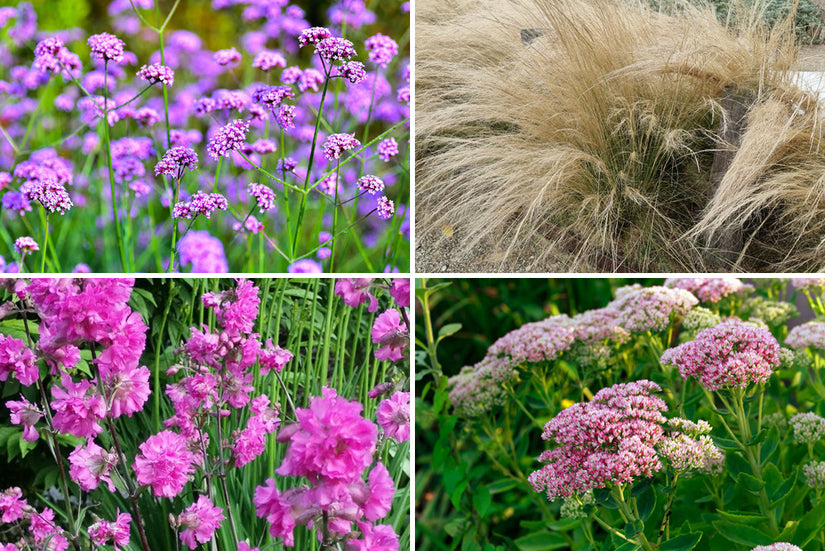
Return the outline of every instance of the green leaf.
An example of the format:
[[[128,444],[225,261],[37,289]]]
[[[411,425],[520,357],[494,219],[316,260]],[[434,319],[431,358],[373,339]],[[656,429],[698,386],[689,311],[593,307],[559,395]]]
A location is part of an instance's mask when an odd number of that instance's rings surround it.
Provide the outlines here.
[[[799,524],[793,537],[791,543],[800,547],[805,547],[825,526],[825,501],[821,501],[809,511],[799,520]]]
[[[456,333],[462,328],[462,324],[458,323],[452,323],[443,326],[439,329],[437,341],[438,342],[447,337]]]
[[[702,532],[695,532],[687,534],[679,535],[662,543],[659,551],[691,551],[699,542],[703,534]]]
[[[472,501],[475,509],[481,517],[486,517],[491,507],[492,503],[491,493],[487,486],[482,485],[477,487],[473,495]]]
[[[789,478],[784,481],[781,485],[772,491],[770,487],[767,490],[769,499],[771,502],[771,507],[773,508],[784,500],[789,495],[796,483],[798,476],[798,470],[795,469]]]
[[[767,437],[761,448],[760,453],[761,463],[766,465],[767,461],[777,448],[779,443],[779,436],[777,427],[773,425],[768,432]]]
[[[759,526],[765,524],[765,517],[761,515],[756,515],[744,512],[737,512],[717,511],[717,514],[725,520],[735,523],[755,526]]]
[[[518,482],[512,479],[503,479],[496,482],[492,483],[487,486],[491,494],[495,494],[508,491],[519,486]]]
[[[766,428],[763,429],[749,441],[744,444],[747,446],[754,446],[761,443],[766,439],[768,432]]]
[[[737,543],[751,547],[762,545],[769,545],[774,543],[773,539],[756,528],[722,520],[717,520],[712,523],[719,535],[732,542]]]
[[[539,532],[519,538],[514,542],[520,551],[551,551],[559,549],[564,549],[568,547],[566,540],[559,535],[549,532]]]
[[[734,440],[722,437],[716,436],[712,436],[712,439],[716,445],[720,448],[725,451],[735,451],[741,449]]]
[[[623,531],[625,536],[629,539],[633,538],[638,534],[642,532],[644,526],[641,520],[637,519],[633,521],[626,524]]]
[[[644,522],[648,520],[656,504],[656,493],[652,486],[647,486],[643,492],[636,498],[640,519]]]
[[[745,472],[741,472],[737,477],[737,484],[751,492],[758,493],[764,486],[764,482],[759,480],[755,477]]]

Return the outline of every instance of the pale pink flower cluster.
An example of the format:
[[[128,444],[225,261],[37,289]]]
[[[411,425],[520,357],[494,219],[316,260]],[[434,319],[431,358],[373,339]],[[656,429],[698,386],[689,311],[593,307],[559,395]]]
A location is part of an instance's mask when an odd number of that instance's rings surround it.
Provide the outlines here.
[[[773,544],[765,546],[758,546],[752,549],[752,551],[803,551],[800,547],[786,542],[778,542]]]
[[[734,319],[730,319],[711,328],[700,331],[695,339],[665,351],[661,358],[662,364],[677,367],[683,379],[696,378],[706,390],[713,391],[725,388],[743,388],[753,383],[758,384],[766,382],[780,362],[780,348],[778,342],[767,329],[756,324]]]
[[[619,311],[616,322],[630,332],[664,331],[672,323],[680,319],[698,304],[698,299],[691,293],[683,289],[673,289],[661,286],[643,287],[638,284],[619,288],[616,292],[616,298],[608,306]]]
[[[512,364],[517,365],[527,362],[536,362],[551,361],[557,358],[574,343],[573,329],[570,325],[570,319],[565,315],[558,315],[536,322],[528,323],[498,339],[488,350],[488,355],[508,358]]]
[[[803,473],[806,478],[806,483],[812,488],[816,490],[825,490],[825,462],[820,461],[818,462],[813,462],[803,465]]]
[[[559,444],[556,448],[543,452],[538,459],[546,464],[527,478],[536,491],[544,491],[551,501],[584,493],[595,488],[602,488],[612,484],[627,484],[639,478],[649,478],[662,468],[662,460],[667,460],[675,470],[682,472],[703,469],[707,458],[716,459],[722,454],[707,435],[711,426],[703,421],[696,423],[683,419],[666,420],[663,414],[667,409],[665,402],[651,393],[662,391],[657,384],[647,380],[620,384],[600,390],[590,402],[574,404],[563,410],[545,425],[542,438]]]
[[[813,443],[818,441],[825,437],[825,419],[812,412],[805,412],[796,414],[790,418],[789,423],[793,432],[793,438],[795,443]]]
[[[670,288],[686,290],[690,292],[702,302],[707,303],[717,303],[727,296],[736,295],[743,295],[754,291],[754,286],[744,283],[739,278],[729,277],[723,277],[721,278],[670,278],[665,281],[665,286]]]
[[[376,425],[361,416],[362,404],[339,397],[335,390],[323,387],[323,396],[311,398],[309,408],[296,409],[297,422],[281,429],[277,441],[289,444],[283,460],[275,473],[284,476],[298,476],[306,478],[312,486],[300,486],[281,492],[271,478],[255,489],[254,499],[257,515],[268,520],[270,535],[282,538],[285,546],[294,547],[294,529],[299,526],[318,526],[322,519],[327,522],[326,529],[330,537],[341,538],[351,545],[361,534],[363,545],[351,549],[375,549],[398,550],[398,539],[391,527],[372,526],[374,522],[386,516],[390,509],[395,488],[391,477],[383,463],[374,462],[378,432]],[[381,536],[371,546],[362,547],[375,536]]]
[[[451,405],[459,416],[470,418],[481,416],[493,407],[504,403],[506,395],[504,383],[511,383],[517,379],[518,373],[507,358],[502,358],[489,355],[473,366],[466,366],[461,369],[460,373],[448,379],[448,388]]]
[[[556,448],[543,452],[538,459],[546,464],[539,470],[532,473],[528,478],[535,491],[544,491],[550,501],[609,485],[628,483],[638,478],[650,477],[663,467],[654,447],[664,436],[664,411],[668,410],[664,401],[651,394],[662,389],[652,381],[642,380],[636,382],[620,384],[600,390],[590,402],[574,404],[563,410],[545,425],[542,438],[560,444]]]
[[[784,343],[794,349],[800,350],[808,347],[820,349],[825,349],[825,322],[819,321],[810,321],[795,327],[790,331],[785,340]]]
[[[805,290],[811,292],[822,292],[825,288],[825,278],[791,278],[790,280],[794,288],[800,290]]]

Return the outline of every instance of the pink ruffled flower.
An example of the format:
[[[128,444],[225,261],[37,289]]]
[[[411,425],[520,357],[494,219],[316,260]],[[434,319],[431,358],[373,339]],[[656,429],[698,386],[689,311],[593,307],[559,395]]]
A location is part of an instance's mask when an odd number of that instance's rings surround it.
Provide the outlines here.
[[[89,527],[88,532],[90,537],[95,544],[100,546],[107,545],[110,541],[116,550],[123,546],[128,546],[130,541],[130,531],[131,515],[128,513],[120,513],[118,508],[115,522],[99,519]]]
[[[38,432],[35,426],[41,417],[43,417],[43,413],[37,405],[29,402],[21,395],[21,401],[7,401],[6,406],[11,413],[10,418],[11,423],[23,425],[23,439],[30,442],[35,442],[38,438]]]
[[[141,453],[136,456],[133,466],[137,476],[137,481],[142,485],[151,485],[155,496],[172,498],[180,494],[187,482],[190,474],[194,472],[195,455],[187,449],[187,440],[177,433],[165,430],[150,437],[139,446]]]
[[[105,482],[112,493],[116,490],[109,473],[118,462],[117,455],[109,452],[97,445],[93,440],[88,439],[85,448],[79,445],[69,455],[70,466],[69,471],[70,476],[84,491],[88,492],[97,488],[100,482]]]
[[[391,508],[393,496],[395,492],[395,487],[392,478],[387,468],[379,461],[369,473],[368,497],[362,505],[364,517],[370,521],[375,521],[385,516]]]
[[[259,290],[251,281],[238,279],[236,288],[218,293],[206,293],[201,297],[205,306],[215,309],[217,321],[227,331],[247,334],[252,332],[258,315],[258,307],[260,303]]]
[[[398,551],[399,548],[398,537],[391,526],[387,525],[378,525],[374,526],[370,523],[363,522],[359,522],[358,526],[363,536],[358,539],[349,539],[345,544],[345,551]]]
[[[110,411],[115,418],[125,414],[130,417],[134,413],[142,410],[151,392],[149,384],[150,371],[145,365],[141,367],[122,372],[112,373],[105,376],[101,373],[111,405]]]
[[[281,537],[286,547],[294,547],[294,528],[298,525],[292,509],[300,509],[298,501],[306,489],[302,488],[292,488],[282,493],[276,488],[274,479],[270,478],[265,481],[265,485],[256,487],[254,494],[253,501],[256,507],[256,515],[261,518],[265,518],[270,525],[269,532],[273,537]]]
[[[376,412],[378,423],[383,429],[385,436],[393,438],[399,442],[404,442],[409,440],[410,434],[410,392],[396,392],[392,397],[381,402]]]
[[[276,473],[286,476],[304,476],[314,483],[323,480],[348,483],[360,479],[363,472],[371,463],[376,444],[377,430],[376,425],[360,416],[363,408],[360,403],[339,397],[334,389],[323,387],[323,397],[312,397],[309,409],[297,408],[296,415],[298,422],[281,430],[277,440],[290,443],[283,461]]]
[[[35,382],[39,376],[39,371],[36,362],[35,354],[30,350],[22,340],[8,336],[0,335],[0,381],[5,381],[11,373],[15,374],[19,382],[25,386],[29,386]]]
[[[393,308],[381,313],[375,320],[371,333],[373,342],[380,346],[375,352],[375,359],[391,361],[397,361],[403,358],[402,352],[409,344],[409,335],[407,325],[402,321],[398,310]]]
[[[53,418],[54,428],[63,433],[72,435],[82,438],[93,437],[102,432],[103,428],[98,421],[106,417],[106,406],[102,397],[96,393],[91,383],[87,379],[74,384],[70,376],[63,374],[62,383],[66,390],[54,385],[52,389],[53,400],[50,407],[56,412]]]
[[[371,278],[355,278],[351,279],[343,279],[336,281],[334,293],[340,296],[347,306],[356,307],[365,302],[369,303],[368,312],[375,312],[378,308],[378,300],[369,292],[373,279]]]
[[[294,357],[290,351],[277,345],[273,346],[272,339],[266,340],[266,348],[261,351],[258,360],[261,366],[261,375],[265,375],[267,371],[274,371],[279,374],[285,365]]]
[[[390,289],[390,295],[395,299],[396,303],[399,307],[410,307],[410,280],[405,278],[397,278],[392,280],[392,283]]]
[[[201,495],[196,502],[188,507],[178,516],[179,525],[186,528],[179,533],[180,540],[191,549],[195,549],[198,545],[209,541],[225,517],[221,508],[214,506],[208,497]]]
[[[0,519],[4,523],[11,523],[16,521],[23,517],[24,512],[23,508],[27,506],[27,502],[22,497],[22,490],[18,487],[11,487],[0,493]]]

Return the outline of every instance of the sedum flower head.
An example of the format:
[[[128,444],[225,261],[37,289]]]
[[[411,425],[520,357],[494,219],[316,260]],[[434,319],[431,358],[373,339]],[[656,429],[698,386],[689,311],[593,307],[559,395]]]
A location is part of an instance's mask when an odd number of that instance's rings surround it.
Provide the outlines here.
[[[706,308],[702,307],[695,307],[685,315],[682,321],[682,327],[693,333],[716,326],[721,322],[721,317],[717,314]]]
[[[821,440],[825,435],[825,419],[812,412],[805,412],[796,414],[790,418],[789,423],[793,432],[793,438],[795,443],[812,443]]]
[[[803,473],[806,478],[806,483],[812,488],[818,491],[825,489],[825,462],[822,461],[818,462],[812,462],[803,466]]]
[[[753,285],[746,284],[737,278],[731,277],[725,277],[721,278],[670,278],[665,281],[665,286],[671,288],[688,290],[703,303],[718,303],[725,297],[738,294],[744,294],[754,291]]]
[[[752,551],[803,551],[800,547],[786,542],[778,542],[773,544],[765,546],[758,546],[752,549]]]
[[[662,364],[676,366],[684,380],[696,378],[704,388],[710,391],[718,390],[722,388],[743,388],[752,383],[759,384],[766,382],[780,362],[779,344],[767,329],[756,324],[735,319],[731,319],[698,333],[695,340],[687,342],[665,351],[661,358]]]
[[[584,509],[587,505],[591,505],[595,503],[595,499],[592,490],[588,490],[580,495],[576,494],[564,498],[560,509],[560,514],[561,518],[580,519],[585,518],[588,516]]]
[[[658,331],[663,331],[674,321],[681,318],[694,307],[698,304],[697,298],[688,291],[681,289],[674,289],[660,286],[644,287],[637,285],[623,287],[617,290],[615,299],[608,306],[620,311],[616,322],[629,331],[635,332]]]
[[[801,350],[808,347],[819,349],[825,349],[825,322],[819,321],[810,321],[793,328],[789,333],[784,342],[787,345],[797,350]]]

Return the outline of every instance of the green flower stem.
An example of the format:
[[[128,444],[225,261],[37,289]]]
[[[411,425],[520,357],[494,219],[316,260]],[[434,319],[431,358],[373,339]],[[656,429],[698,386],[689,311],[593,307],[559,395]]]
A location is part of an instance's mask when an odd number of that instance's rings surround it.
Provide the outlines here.
[[[45,273],[46,260],[47,256],[48,243],[49,239],[49,215],[43,212],[45,210],[41,208],[39,211],[43,227],[43,238],[42,243],[43,243],[41,263],[40,269],[40,273]]]
[[[631,504],[624,499],[623,487],[619,486],[615,486],[610,490],[619,508],[620,513],[627,523],[638,521],[641,522],[635,500],[631,497]],[[644,527],[642,522],[642,530],[636,535],[635,539],[630,541],[634,541],[645,551],[653,551],[653,547],[644,534]]]
[[[314,135],[308,160],[308,165],[303,190],[303,195],[300,202],[294,234],[293,245],[291,256],[295,257],[297,250],[297,244],[300,230],[306,208],[307,196],[313,165],[315,148],[316,148],[319,129],[322,117],[325,100],[329,85],[331,68],[327,68],[321,59],[325,72],[325,78],[318,110],[316,120]]]
[[[340,159],[336,166],[336,181],[334,197],[332,235],[335,235],[337,231],[338,215],[340,205],[338,205],[338,192],[340,180]],[[337,239],[332,239],[330,247],[331,250],[329,264],[329,272],[334,274],[334,264]]]
[[[125,251],[121,226],[119,218],[114,175],[112,160],[108,118],[108,82],[107,78],[108,72],[108,59],[104,63],[104,104],[103,108],[104,112],[103,116],[104,142],[109,174],[112,205],[112,211],[114,216],[117,241],[121,264],[124,271],[130,272],[131,268],[128,263]]]

